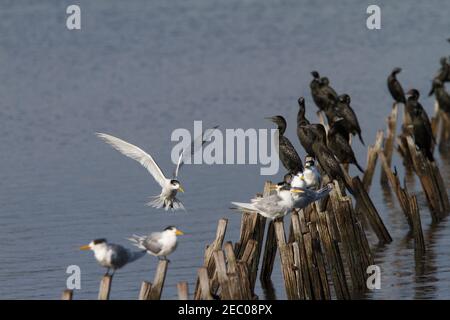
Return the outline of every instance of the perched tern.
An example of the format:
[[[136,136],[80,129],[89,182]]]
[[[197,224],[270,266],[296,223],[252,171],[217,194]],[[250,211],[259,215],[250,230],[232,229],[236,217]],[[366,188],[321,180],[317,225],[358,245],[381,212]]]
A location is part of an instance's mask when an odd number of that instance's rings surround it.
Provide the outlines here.
[[[178,199],[176,197],[178,191],[183,192],[185,191],[177,179],[179,171],[185,160],[185,157],[193,155],[197,150],[199,145],[201,147],[208,139],[216,127],[207,130],[195,140],[191,143],[190,147],[183,151],[180,155],[172,179],[166,177],[151,155],[136,146],[118,138],[104,133],[97,133],[97,136],[105,142],[124,155],[138,162],[147,169],[162,189],[160,194],[151,198],[154,199],[146,204],[156,208],[162,208],[175,210],[180,209],[184,209],[182,202]],[[195,142],[200,139],[201,143]]]
[[[305,189],[309,189],[316,190],[320,187],[321,181],[321,176],[315,164],[313,157],[307,156],[305,160],[305,164],[303,172],[300,173],[294,176],[291,181],[291,186]]]
[[[274,219],[282,217],[286,215],[294,206],[294,201],[292,193],[299,193],[304,191],[297,189],[291,189],[289,185],[283,182],[276,185],[270,186],[275,189],[276,193],[268,196],[262,197],[258,197],[251,200],[251,203],[232,202],[236,207],[235,209],[242,211],[256,212],[265,217],[269,219]]]
[[[152,255],[157,257],[160,259],[167,260],[167,256],[175,250],[177,246],[177,235],[183,235],[184,233],[173,226],[169,226],[161,232],[154,232],[147,236],[142,236],[134,235],[129,239],[134,245]]]
[[[110,276],[113,276],[116,270],[121,268],[127,264],[136,260],[144,256],[146,252],[145,250],[134,252],[120,245],[114,244],[108,244],[106,239],[97,239],[92,241],[88,244],[80,247],[81,250],[92,250],[97,261],[101,266],[107,268],[105,275],[109,275],[109,271],[111,268],[114,272]]]

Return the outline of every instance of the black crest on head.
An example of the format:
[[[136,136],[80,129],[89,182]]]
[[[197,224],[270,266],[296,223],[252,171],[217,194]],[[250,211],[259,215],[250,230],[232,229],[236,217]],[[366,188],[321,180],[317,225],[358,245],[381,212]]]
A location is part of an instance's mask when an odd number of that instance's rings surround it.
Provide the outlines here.
[[[178,180],[174,179],[173,179],[169,182],[173,185],[178,184],[180,184]]]
[[[177,229],[173,226],[169,226],[165,228],[164,231]]]
[[[107,240],[104,238],[99,238],[101,239],[97,239],[93,240],[94,245],[100,244],[102,243],[106,243]]]

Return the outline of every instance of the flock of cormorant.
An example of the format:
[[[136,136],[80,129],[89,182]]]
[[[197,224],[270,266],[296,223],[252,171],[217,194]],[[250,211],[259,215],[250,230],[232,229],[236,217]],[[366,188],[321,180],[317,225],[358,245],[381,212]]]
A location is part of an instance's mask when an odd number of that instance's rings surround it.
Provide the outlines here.
[[[278,133],[278,152],[280,160],[287,172],[282,182],[270,186],[273,192],[269,195],[252,199],[250,203],[232,202],[239,211],[255,212],[269,219],[277,219],[291,212],[293,208],[301,209],[313,202],[325,198],[333,188],[331,181],[335,180],[353,194],[352,188],[347,179],[342,164],[353,164],[364,174],[364,170],[358,162],[351,146],[351,136],[358,135],[360,142],[364,145],[361,129],[356,114],[350,105],[351,99],[348,94],[339,94],[331,87],[329,78],[320,76],[319,72],[311,71],[313,78],[310,83],[310,89],[313,100],[319,112],[323,112],[327,120],[328,129],[321,123],[312,123],[305,117],[305,98],[298,98],[297,135],[301,145],[307,154],[304,166],[299,155],[290,141],[285,135],[287,122],[283,116],[279,115],[266,118],[277,125]],[[177,245],[177,235],[184,234],[175,227],[171,226],[162,231],[145,236],[133,236],[129,240],[141,250],[135,253],[119,245],[108,244],[105,239],[98,239],[80,248],[92,250],[99,264],[114,271],[148,253],[163,259],[174,251]],[[177,177],[185,156],[194,154],[195,141],[181,154],[172,179],[166,177],[150,155],[138,147],[113,136],[100,133],[98,137],[126,156],[135,160],[145,167],[162,188],[161,194],[155,197],[149,205],[159,208],[176,210],[185,208],[176,197],[178,191],[184,191]],[[409,130],[413,137],[417,147],[430,161],[434,161],[433,150],[436,142],[432,132],[430,120],[419,99],[421,95],[417,89],[411,89],[405,93],[397,77],[402,68],[394,68],[387,78],[387,87],[396,104],[402,103],[405,108],[405,117],[404,130]],[[429,95],[434,95],[441,111],[450,116],[450,96],[443,83],[450,82],[450,64],[448,58],[440,58],[441,67],[433,80]],[[215,127],[206,131],[199,137],[202,146],[208,139]],[[328,182],[322,187],[322,176],[328,176]]]

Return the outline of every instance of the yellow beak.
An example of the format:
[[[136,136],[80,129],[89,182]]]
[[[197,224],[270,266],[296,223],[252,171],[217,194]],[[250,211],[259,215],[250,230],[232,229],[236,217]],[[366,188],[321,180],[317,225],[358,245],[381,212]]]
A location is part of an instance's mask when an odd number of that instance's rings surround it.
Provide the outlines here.
[[[180,192],[184,193],[184,190],[182,186],[180,185],[178,189]]]
[[[275,184],[272,184],[269,186],[270,190],[274,190],[278,188],[276,187],[279,185]]]
[[[85,246],[81,246],[80,249],[81,250],[90,250],[90,246],[88,245],[83,245]]]
[[[291,189],[290,191],[294,193],[304,193],[304,191],[300,189]]]
[[[184,235],[184,233],[182,231],[178,230],[176,230],[176,235]]]

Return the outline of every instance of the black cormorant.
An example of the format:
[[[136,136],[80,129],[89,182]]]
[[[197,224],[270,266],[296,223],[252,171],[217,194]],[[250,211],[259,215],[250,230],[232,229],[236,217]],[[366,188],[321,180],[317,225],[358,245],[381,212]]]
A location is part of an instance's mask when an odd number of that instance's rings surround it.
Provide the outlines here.
[[[317,130],[318,126],[317,128],[311,127],[311,131],[314,137],[314,142],[312,145],[312,149],[313,149],[320,166],[331,179],[335,179],[339,181],[344,183],[348,190],[353,194],[353,191],[351,187],[347,182],[345,175],[338,161],[335,157],[333,152],[329,148],[324,141],[326,141],[326,135],[325,131]]]
[[[406,105],[406,110],[411,118],[415,143],[426,157],[431,161],[435,161],[432,153],[434,140],[430,121],[428,116],[426,112],[423,107],[418,100],[420,96],[419,90],[412,89],[407,92],[408,97]]]
[[[433,80],[433,86],[435,94],[436,99],[438,103],[440,109],[450,115],[450,97],[449,93],[445,90],[444,84],[438,79]]]
[[[301,171],[303,171],[303,165],[301,159],[293,146],[289,140],[289,139],[284,136],[287,124],[283,116],[278,115],[276,116],[265,118],[277,124],[279,132],[279,157],[284,167],[291,173],[296,174]]]
[[[395,68],[391,73],[388,78],[387,81],[387,85],[390,93],[396,103],[401,103],[405,104],[406,102],[404,91],[399,81],[397,80],[396,75],[401,72],[402,68]]]
[[[343,126],[342,119],[335,119],[331,125],[330,129],[329,129],[327,138],[328,142],[328,146],[335,155],[340,162],[345,164],[348,163],[354,164],[363,174],[364,172],[363,168],[358,164],[355,155],[349,143],[349,135]]]
[[[436,79],[440,80],[442,83],[450,81],[450,65],[447,58],[445,57],[441,57],[440,61],[441,67],[438,71],[436,75],[433,80],[433,81]],[[430,96],[434,94],[434,85],[432,85],[432,87],[428,95]]]
[[[365,144],[361,135],[361,129],[356,115],[354,111],[350,106],[351,100],[349,94],[343,94],[338,97],[338,101],[335,103],[334,110],[336,116],[342,118],[343,118],[343,125],[346,130],[353,135],[358,134],[360,140],[363,145]]]

